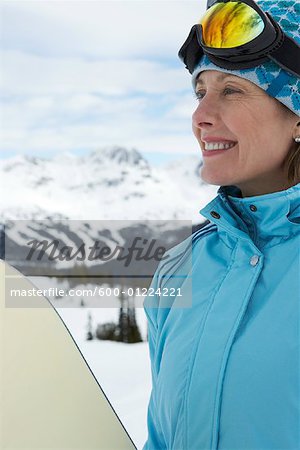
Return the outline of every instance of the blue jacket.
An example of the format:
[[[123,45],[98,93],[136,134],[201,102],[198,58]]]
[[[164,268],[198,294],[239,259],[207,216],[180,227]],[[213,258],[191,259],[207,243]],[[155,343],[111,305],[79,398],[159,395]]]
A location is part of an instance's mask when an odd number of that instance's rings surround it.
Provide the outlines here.
[[[170,251],[166,260],[160,262],[151,284],[158,294],[145,299],[144,307],[147,315],[153,386],[148,411],[148,439],[143,449],[204,450],[296,450],[300,449],[300,211],[300,183],[286,190],[254,197],[242,198],[240,190],[234,186],[221,186],[215,199],[199,212],[211,222]]]

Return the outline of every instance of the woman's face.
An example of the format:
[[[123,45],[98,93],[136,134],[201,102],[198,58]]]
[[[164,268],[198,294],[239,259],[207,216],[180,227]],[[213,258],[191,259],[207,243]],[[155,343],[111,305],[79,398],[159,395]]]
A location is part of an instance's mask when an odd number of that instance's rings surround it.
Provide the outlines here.
[[[201,177],[205,182],[215,185],[234,185],[240,188],[244,197],[264,194],[279,191],[290,187],[284,171],[284,162],[290,149],[297,131],[296,125],[299,118],[254,84],[242,78],[217,71],[204,71],[198,77],[196,89],[198,105],[192,117],[193,131],[200,145],[203,156],[203,165],[201,171]],[[220,152],[209,151],[209,148],[216,148],[217,144]]]

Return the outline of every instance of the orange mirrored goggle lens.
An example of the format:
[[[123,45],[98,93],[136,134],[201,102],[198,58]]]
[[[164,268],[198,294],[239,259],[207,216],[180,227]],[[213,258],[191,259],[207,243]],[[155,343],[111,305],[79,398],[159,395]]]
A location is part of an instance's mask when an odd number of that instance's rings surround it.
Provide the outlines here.
[[[226,3],[217,3],[207,10],[200,22],[202,26],[202,34],[203,44],[208,47],[217,48],[234,48],[248,43],[261,34],[264,28],[264,22],[260,15],[252,8],[246,4],[240,2],[230,1]]]

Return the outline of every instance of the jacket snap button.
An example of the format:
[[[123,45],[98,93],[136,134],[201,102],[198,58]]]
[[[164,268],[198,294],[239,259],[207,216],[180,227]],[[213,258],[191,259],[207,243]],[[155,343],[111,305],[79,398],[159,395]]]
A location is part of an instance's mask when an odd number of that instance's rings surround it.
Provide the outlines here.
[[[219,219],[220,219],[220,215],[215,211],[211,211],[210,213],[212,217]]]
[[[254,212],[257,211],[257,207],[254,205],[250,205],[250,210]]]
[[[250,260],[250,263],[253,267],[256,266],[259,260],[259,256],[257,255],[253,255]]]

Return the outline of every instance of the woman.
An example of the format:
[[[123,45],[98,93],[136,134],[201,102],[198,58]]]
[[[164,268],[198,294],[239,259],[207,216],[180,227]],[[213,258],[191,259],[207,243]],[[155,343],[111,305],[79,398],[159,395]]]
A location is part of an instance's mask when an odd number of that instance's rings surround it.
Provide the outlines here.
[[[193,116],[193,130],[203,155],[202,178],[208,183],[220,186],[217,197],[199,212],[211,222],[190,238],[172,249],[165,260],[160,263],[152,282],[154,288],[177,288],[178,297],[148,296],[145,301],[145,309],[148,319],[153,386],[148,411],[148,439],[143,449],[206,450],[210,449],[243,450],[300,449],[300,154],[299,45],[299,5],[292,1],[263,1],[259,3],[261,9],[272,16],[266,15],[249,0],[225,6],[231,8],[244,7],[246,11],[264,17],[262,26],[250,38],[244,35],[246,27],[234,25],[232,30],[226,28],[232,21],[227,19],[224,3],[211,4],[202,23],[202,35],[195,42],[193,30],[179,53],[191,73],[198,104]],[[239,48],[232,52],[233,43],[228,43],[229,51],[218,48],[218,43],[210,42],[214,52],[209,53],[208,45],[209,35],[216,37],[221,29],[224,36],[237,41],[246,51],[239,54]],[[278,33],[278,23],[285,34],[271,56],[262,58],[264,50],[253,44],[260,41],[265,47],[272,32]],[[219,28],[212,22],[216,17],[220,22]],[[192,305],[188,296],[192,286]],[[260,24],[256,16],[252,23]],[[240,37],[233,34],[241,30]]]

